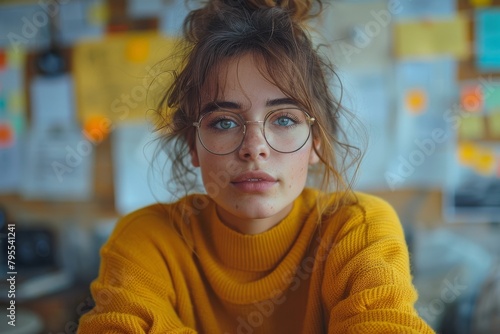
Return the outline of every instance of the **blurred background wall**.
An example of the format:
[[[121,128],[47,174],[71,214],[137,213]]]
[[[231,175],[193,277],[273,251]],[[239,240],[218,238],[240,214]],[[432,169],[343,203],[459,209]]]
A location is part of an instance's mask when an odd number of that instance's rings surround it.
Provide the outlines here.
[[[150,164],[155,148],[151,125],[158,96],[171,80],[164,70],[173,64],[171,58],[186,13],[198,5],[195,1],[171,0],[70,0],[4,1],[0,1],[0,238],[2,246],[0,278],[2,312],[0,331],[9,334],[9,307],[15,299],[17,333],[75,333],[79,317],[93,306],[88,286],[99,270],[99,249],[120,216],[152,202],[173,200],[163,181],[168,178],[169,162],[161,154],[152,169]],[[500,333],[499,225],[500,219],[500,0],[331,0],[325,2],[324,17],[311,23],[311,32],[322,53],[333,61],[339,77],[331,82],[333,91],[364,126],[369,139],[366,144],[353,132],[352,141],[366,151],[354,188],[379,195],[394,205],[404,226],[410,248],[413,274],[420,298],[416,309],[439,333]],[[16,255],[9,258],[8,245],[15,245]],[[15,276],[15,297],[10,292]]]

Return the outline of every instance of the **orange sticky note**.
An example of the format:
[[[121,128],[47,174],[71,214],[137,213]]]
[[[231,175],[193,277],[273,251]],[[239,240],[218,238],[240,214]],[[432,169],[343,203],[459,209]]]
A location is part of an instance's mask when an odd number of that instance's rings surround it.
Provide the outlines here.
[[[420,114],[424,112],[427,106],[427,95],[425,91],[421,89],[412,89],[407,92],[406,97],[406,104],[409,111],[413,114]]]
[[[481,86],[477,85],[470,86],[466,86],[462,88],[461,93],[461,104],[464,111],[471,112],[481,112],[484,107],[484,95]]]
[[[83,132],[84,136],[92,142],[96,144],[101,142],[108,137],[113,127],[112,121],[109,119],[101,115],[94,115],[87,118],[84,123],[84,128]]]
[[[7,55],[5,51],[1,49],[0,50],[0,71],[2,71],[6,69],[7,65]]]
[[[13,144],[14,138],[14,133],[12,128],[10,124],[8,123],[0,123],[0,148],[5,148],[9,147]]]
[[[126,58],[129,62],[136,63],[144,63],[149,58],[150,48],[150,40],[143,38],[131,38],[127,43],[125,52],[126,54]]]

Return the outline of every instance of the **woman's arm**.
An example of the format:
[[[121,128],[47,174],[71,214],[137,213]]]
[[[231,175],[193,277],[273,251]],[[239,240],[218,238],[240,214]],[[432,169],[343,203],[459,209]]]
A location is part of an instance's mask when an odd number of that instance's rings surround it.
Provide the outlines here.
[[[175,295],[169,280],[162,280],[153,274],[147,272],[135,263],[118,255],[103,251],[101,273],[98,279],[93,282],[91,288],[92,295],[95,302],[95,307],[80,319],[78,333],[148,333],[195,333],[197,332],[186,327],[180,320],[175,307]]]
[[[397,216],[391,207],[383,201],[370,197],[363,199],[363,195],[358,207],[349,213],[349,219],[341,229],[328,256],[322,288],[323,301],[329,314],[328,333],[398,333],[435,333],[419,316],[414,307],[417,297],[417,293],[413,286],[410,271],[409,256],[402,229]]]
[[[171,244],[175,248],[175,240],[172,240],[172,231],[164,220],[149,213],[145,214],[136,214],[125,218],[120,222],[107,243],[101,251],[101,262],[99,276],[91,285],[91,291],[96,306],[80,319],[78,333],[191,333],[197,333],[181,321],[181,315],[186,319],[194,321],[191,317],[191,312],[178,304],[170,270],[163,249],[165,244]]]

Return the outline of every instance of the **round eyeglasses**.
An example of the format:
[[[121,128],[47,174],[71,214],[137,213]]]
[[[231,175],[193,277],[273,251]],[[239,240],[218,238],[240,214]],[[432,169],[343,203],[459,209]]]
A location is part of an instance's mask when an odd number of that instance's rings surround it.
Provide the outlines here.
[[[197,128],[198,138],[205,149],[214,154],[219,155],[224,155],[229,154],[235,151],[242,145],[246,132],[246,128],[248,124],[263,124],[263,135],[268,145],[274,150],[281,153],[291,153],[299,150],[305,145],[310,136],[311,130],[311,125],[315,122],[315,118],[310,117],[305,111],[297,108],[284,108],[271,111],[266,115],[263,121],[245,121],[241,115],[230,111],[220,110],[209,112],[201,116],[198,122],[192,124]]]

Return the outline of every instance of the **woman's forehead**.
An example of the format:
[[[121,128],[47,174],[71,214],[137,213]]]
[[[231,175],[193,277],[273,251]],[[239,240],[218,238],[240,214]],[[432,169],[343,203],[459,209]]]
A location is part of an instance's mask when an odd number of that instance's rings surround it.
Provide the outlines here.
[[[286,96],[282,89],[275,83],[267,69],[266,63],[262,57],[247,53],[241,56],[229,58],[222,61],[211,69],[206,81],[202,87],[201,92],[202,104],[215,101],[229,99],[235,99],[240,100],[234,102],[243,103],[247,100],[251,100],[257,97],[270,99],[281,98]]]

